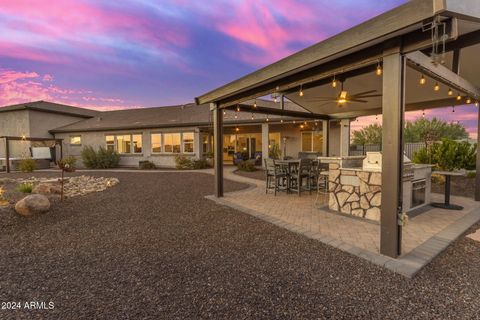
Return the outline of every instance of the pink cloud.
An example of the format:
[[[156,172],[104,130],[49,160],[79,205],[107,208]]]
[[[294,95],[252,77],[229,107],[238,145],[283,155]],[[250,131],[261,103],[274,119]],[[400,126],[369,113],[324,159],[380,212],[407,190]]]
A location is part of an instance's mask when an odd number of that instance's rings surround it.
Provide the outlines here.
[[[36,78],[40,76],[37,73],[33,72],[18,72],[10,70],[4,70],[0,69],[0,84],[2,84],[22,79]]]

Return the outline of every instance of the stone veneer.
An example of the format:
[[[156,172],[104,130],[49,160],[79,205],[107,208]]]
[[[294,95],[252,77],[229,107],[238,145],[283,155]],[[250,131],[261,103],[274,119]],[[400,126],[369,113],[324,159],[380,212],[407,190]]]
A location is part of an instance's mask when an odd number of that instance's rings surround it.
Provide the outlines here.
[[[331,163],[329,166],[329,209],[342,213],[377,221],[380,221],[381,193],[381,172],[366,171],[359,169],[350,169],[340,168],[339,164]]]

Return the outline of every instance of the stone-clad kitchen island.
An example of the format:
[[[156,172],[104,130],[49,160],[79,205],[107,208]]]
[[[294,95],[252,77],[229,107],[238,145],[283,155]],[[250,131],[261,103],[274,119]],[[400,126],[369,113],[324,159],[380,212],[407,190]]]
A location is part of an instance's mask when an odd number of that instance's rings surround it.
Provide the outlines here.
[[[380,221],[381,195],[381,182],[382,178],[381,165],[381,153],[377,152],[370,152],[364,157],[321,158],[320,160],[329,164],[328,186],[329,194],[329,209],[341,213],[376,221]],[[407,212],[430,203],[431,177],[431,166],[427,165],[418,165],[414,164],[406,157],[404,157],[403,184],[403,211]]]

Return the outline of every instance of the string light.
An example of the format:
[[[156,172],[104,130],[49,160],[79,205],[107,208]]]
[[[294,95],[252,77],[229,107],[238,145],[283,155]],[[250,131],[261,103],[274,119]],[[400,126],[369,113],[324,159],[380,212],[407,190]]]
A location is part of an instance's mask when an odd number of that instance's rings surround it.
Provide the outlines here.
[[[375,120],[378,120],[378,113],[375,117]]]
[[[236,113],[234,117],[236,120],[238,118]]]
[[[240,107],[241,106],[237,105],[236,110],[238,112],[240,112]]]
[[[240,131],[239,127],[236,127],[235,131],[238,132]]]
[[[420,80],[420,84],[423,85],[426,83],[426,79],[422,73],[422,75]]]
[[[303,123],[301,126],[300,124],[300,128],[303,129],[304,127]]]
[[[304,121],[304,125],[307,125],[307,121]]]
[[[300,85],[300,87],[299,96],[302,97],[304,96],[303,88],[301,87],[304,85]]]
[[[476,101],[475,104],[476,107],[479,107],[479,101]]]
[[[469,96],[466,101],[466,104],[471,104],[471,99]]]
[[[457,101],[460,101],[462,98],[459,92],[456,98]]]
[[[295,122],[297,121],[293,120],[293,124],[297,123]]]
[[[266,122],[269,122],[269,116],[267,114],[266,118]]]
[[[223,115],[226,115],[226,110],[223,110]]]
[[[274,103],[277,103],[277,97],[275,95],[274,99]]]
[[[438,82],[437,82],[434,87],[434,91],[439,91],[440,90],[440,86],[439,86]]]
[[[383,71],[382,68],[379,60],[376,70],[376,75],[380,76],[380,74],[381,76]]]
[[[453,95],[453,90],[450,88],[449,87],[448,95],[451,96]]]
[[[284,122],[283,118],[279,121],[282,123]]]
[[[422,117],[425,118],[425,110],[422,110]]]
[[[251,116],[251,120],[254,120],[254,114],[252,112]]]
[[[336,88],[337,86],[337,81],[335,77],[335,74],[332,81],[332,84],[331,84],[333,88]]]
[[[452,113],[455,113],[455,106],[452,106]]]
[[[257,108],[257,104],[255,99],[253,106],[255,108]]]

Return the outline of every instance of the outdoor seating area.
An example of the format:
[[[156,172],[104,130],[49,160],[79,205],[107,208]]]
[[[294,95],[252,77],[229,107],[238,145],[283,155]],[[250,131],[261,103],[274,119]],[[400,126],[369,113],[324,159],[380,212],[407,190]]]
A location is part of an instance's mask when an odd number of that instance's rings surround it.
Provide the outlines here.
[[[285,159],[281,160],[275,159],[265,159],[265,187],[266,194],[270,190],[274,190],[274,195],[281,191],[288,193],[286,194],[294,193],[300,196],[305,191],[312,195],[312,191],[320,192],[319,191],[328,192],[328,167],[317,159],[313,160],[306,158],[301,158],[299,159]]]

